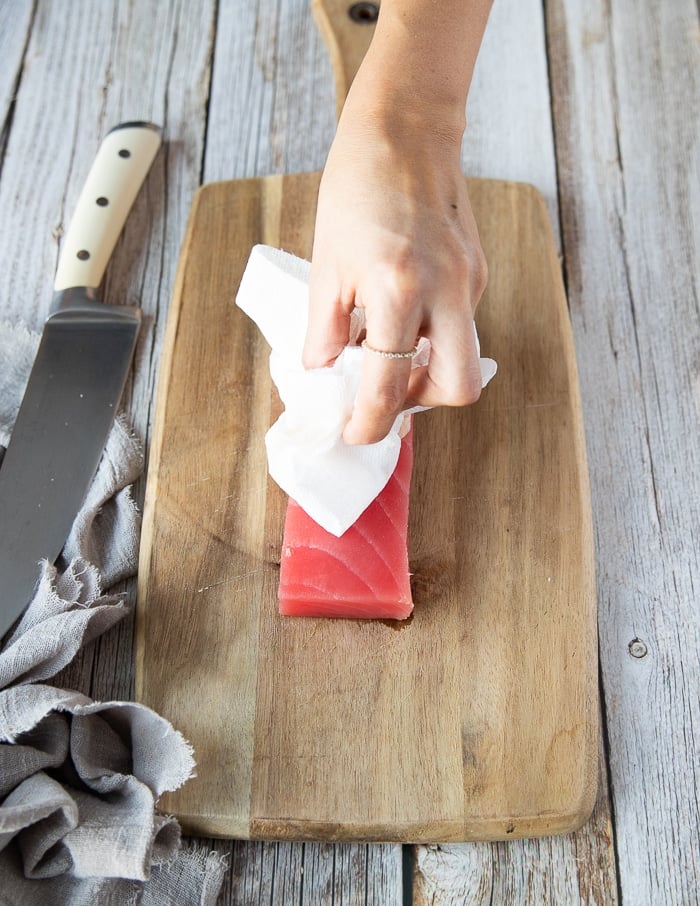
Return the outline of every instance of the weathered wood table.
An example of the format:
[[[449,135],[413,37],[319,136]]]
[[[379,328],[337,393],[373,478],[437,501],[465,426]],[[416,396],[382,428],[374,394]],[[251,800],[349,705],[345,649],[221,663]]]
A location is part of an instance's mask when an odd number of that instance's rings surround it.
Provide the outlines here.
[[[505,843],[417,847],[209,841],[231,859],[222,904],[543,904],[692,904],[700,887],[698,785],[700,654],[700,310],[698,304],[698,218],[700,210],[700,29],[697,6],[689,0],[667,2],[496,0],[471,94],[463,159],[465,173],[533,182],[546,197],[560,247],[578,356],[591,478],[597,550],[601,707],[600,797],[592,820],[575,835]],[[46,314],[61,236],[101,136],[120,120],[148,119],[165,125],[167,139],[108,272],[106,296],[140,304],[145,317],[126,403],[135,429],[148,442],[151,433],[155,380],[179,249],[193,192],[204,181],[321,168],[333,134],[335,113],[330,65],[305,1],[179,0],[0,0],[0,315],[38,328]],[[126,621],[88,649],[56,681],[102,700],[132,695],[132,623]]]

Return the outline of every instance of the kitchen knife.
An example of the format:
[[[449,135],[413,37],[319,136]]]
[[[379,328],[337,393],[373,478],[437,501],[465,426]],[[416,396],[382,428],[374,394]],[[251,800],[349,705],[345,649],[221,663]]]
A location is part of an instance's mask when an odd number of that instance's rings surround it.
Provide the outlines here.
[[[32,598],[39,575],[39,560],[56,561],[96,471],[126,379],[140,324],[140,309],[129,306],[107,305],[98,300],[96,291],[131,207],[160,146],[161,130],[151,123],[135,122],[119,125],[105,136],[89,173],[62,248],[55,279],[53,303],[44,327],[39,347],[11,438],[0,467],[0,637],[4,635]]]

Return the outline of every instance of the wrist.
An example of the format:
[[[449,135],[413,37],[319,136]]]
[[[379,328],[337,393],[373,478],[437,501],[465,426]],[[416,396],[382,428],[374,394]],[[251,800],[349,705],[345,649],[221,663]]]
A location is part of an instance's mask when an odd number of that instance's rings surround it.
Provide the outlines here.
[[[438,4],[424,0],[384,0],[371,44],[352,86],[365,101],[386,109],[398,108],[405,117],[413,116],[417,124],[462,136],[465,126],[466,103],[473,72],[490,6],[490,0],[443,0]]]
[[[383,62],[378,65],[371,48],[353,82],[339,123],[340,129],[350,121],[356,126],[362,123],[389,136],[402,137],[429,142],[434,141],[452,147],[459,153],[466,124],[466,96],[447,85],[444,91],[437,90],[435,81],[431,82],[428,90],[422,81],[414,77],[409,67],[398,68]]]

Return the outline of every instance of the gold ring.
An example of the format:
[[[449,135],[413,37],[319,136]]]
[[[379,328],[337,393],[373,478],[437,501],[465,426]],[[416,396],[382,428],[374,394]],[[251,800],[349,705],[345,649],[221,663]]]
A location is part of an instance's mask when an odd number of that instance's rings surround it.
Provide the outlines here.
[[[361,344],[362,348],[384,358],[395,359],[413,358],[417,354],[418,350],[417,346],[414,346],[411,350],[403,352],[396,352],[380,350],[370,345],[366,339],[364,339]]]

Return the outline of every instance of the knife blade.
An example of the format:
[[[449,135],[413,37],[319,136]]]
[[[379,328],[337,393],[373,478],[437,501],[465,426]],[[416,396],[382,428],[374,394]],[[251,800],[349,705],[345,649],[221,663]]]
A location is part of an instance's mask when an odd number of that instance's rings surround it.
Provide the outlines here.
[[[63,244],[56,272],[53,300],[13,431],[0,468],[0,638],[6,633],[32,599],[39,576],[40,560],[57,560],[96,471],[126,381],[140,325],[140,311],[137,307],[103,304],[96,292],[129,212],[161,144],[161,128],[147,122],[129,122],[113,128],[104,138],[88,175]]]

